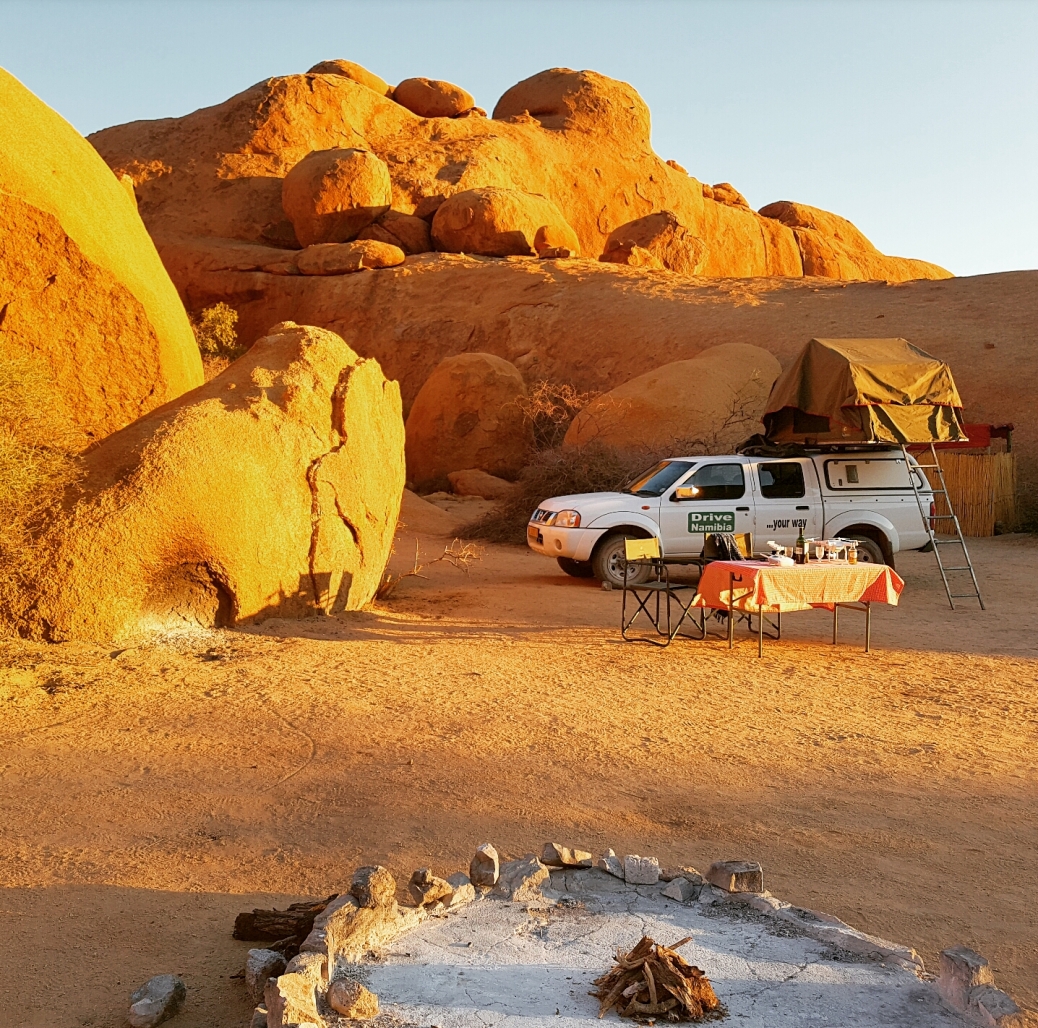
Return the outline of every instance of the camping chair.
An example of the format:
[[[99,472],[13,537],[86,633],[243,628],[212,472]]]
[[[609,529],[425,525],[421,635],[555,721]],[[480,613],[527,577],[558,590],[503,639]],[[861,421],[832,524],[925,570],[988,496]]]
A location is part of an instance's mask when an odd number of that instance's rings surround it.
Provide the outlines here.
[[[625,538],[625,558],[621,565],[624,579],[621,624],[621,634],[624,641],[641,641],[665,648],[678,635],[681,625],[692,613],[692,604],[696,588],[690,583],[671,583],[668,566],[663,562],[658,538],[648,539]],[[645,636],[631,638],[627,633],[640,613],[644,614],[664,641]],[[654,579],[644,583],[636,584],[629,581],[628,569],[632,566],[641,567],[649,566],[655,575]],[[634,613],[627,619],[627,596],[630,591],[636,603]],[[681,611],[676,624],[672,623],[671,604],[673,600]],[[662,627],[662,596],[666,596],[666,629]],[[705,625],[700,611],[700,637],[705,637]],[[689,593],[687,604],[682,600],[681,593]],[[648,607],[654,597],[655,601],[654,613]]]

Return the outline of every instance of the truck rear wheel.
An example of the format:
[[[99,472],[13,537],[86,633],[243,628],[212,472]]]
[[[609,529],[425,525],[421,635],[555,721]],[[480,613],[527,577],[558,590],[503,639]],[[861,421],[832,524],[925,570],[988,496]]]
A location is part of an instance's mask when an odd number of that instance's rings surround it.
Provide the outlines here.
[[[559,566],[567,575],[578,578],[594,578],[594,571],[590,561],[585,561],[577,560],[565,557],[557,557],[556,559]]]
[[[850,534],[844,538],[853,539],[857,543],[858,561],[862,563],[887,564],[883,553],[878,543],[871,539],[860,535]]]
[[[610,584],[615,588],[623,588],[624,582],[623,563],[625,555],[625,539],[639,537],[619,532],[608,534],[598,545],[592,555],[591,564],[594,577]],[[646,564],[627,568],[627,585],[644,583],[652,577],[652,569]]]

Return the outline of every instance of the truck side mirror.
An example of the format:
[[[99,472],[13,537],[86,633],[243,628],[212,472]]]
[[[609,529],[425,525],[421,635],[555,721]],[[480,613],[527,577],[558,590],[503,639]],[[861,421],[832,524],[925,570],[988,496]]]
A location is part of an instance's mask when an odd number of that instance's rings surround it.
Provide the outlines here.
[[[699,493],[699,489],[693,485],[688,487],[677,487],[671,499],[677,501],[695,499]]]

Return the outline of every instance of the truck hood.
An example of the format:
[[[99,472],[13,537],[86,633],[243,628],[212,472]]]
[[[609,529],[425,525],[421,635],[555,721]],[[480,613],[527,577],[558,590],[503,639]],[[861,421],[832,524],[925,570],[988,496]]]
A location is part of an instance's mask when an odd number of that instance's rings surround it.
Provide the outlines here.
[[[637,497],[630,493],[615,492],[598,492],[552,497],[544,500],[538,505],[538,509],[551,511],[576,510],[581,516],[581,527],[589,527],[597,517],[626,511],[644,513],[641,508],[647,504],[659,503],[659,497]]]

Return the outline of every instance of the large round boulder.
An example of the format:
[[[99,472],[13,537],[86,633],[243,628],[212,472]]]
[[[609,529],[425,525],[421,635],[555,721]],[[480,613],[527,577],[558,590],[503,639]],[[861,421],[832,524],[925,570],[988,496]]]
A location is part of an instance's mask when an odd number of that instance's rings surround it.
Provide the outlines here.
[[[684,453],[725,452],[761,428],[759,423],[772,386],[782,370],[778,360],[766,350],[748,344],[730,343],[709,348],[692,359],[673,362],[639,376],[597,398],[576,416],[565,437],[564,446],[570,447],[596,443],[629,452],[643,452],[648,456],[662,455],[664,450]]]
[[[202,364],[186,312],[137,211],[132,192],[116,178],[89,142],[13,77],[0,68],[0,344],[8,354],[38,361],[52,384],[55,405],[68,409],[79,430],[81,446],[97,441],[202,382]]]
[[[389,209],[392,197],[392,185],[387,165],[370,151],[354,148],[335,148],[311,152],[289,171],[282,184],[282,206],[293,226],[299,243],[304,247],[316,243],[338,243],[350,241]]]
[[[579,253],[579,240],[557,206],[544,196],[506,188],[486,187],[461,192],[449,197],[437,209],[432,222],[433,243],[439,251],[501,257],[510,256],[531,256],[545,250],[564,247],[574,254]]]
[[[516,401],[527,393],[519,370],[506,360],[488,353],[462,353],[445,359],[436,367],[417,394],[407,419],[406,449],[408,478],[420,492],[449,488],[448,473],[476,468],[507,480],[518,474],[532,447],[532,428]]]
[[[500,120],[533,118],[545,128],[563,130],[577,128],[585,133],[609,137],[612,145],[621,147],[632,143],[647,149],[650,136],[650,112],[645,102],[631,85],[588,70],[576,71],[565,68],[555,68],[543,71],[517,83],[502,95],[493,111],[493,119]]]
[[[665,209],[627,223],[614,230],[608,238],[600,261],[644,267],[647,263],[643,255],[646,250],[665,268],[682,274],[693,275],[698,274],[706,255],[706,245],[680,223],[677,215]]]
[[[320,62],[309,69],[308,74],[323,74],[334,75],[354,81],[371,89],[382,96],[391,96],[393,92],[392,87],[381,78],[360,65],[353,62],[341,59],[333,59]]]
[[[76,502],[39,540],[39,568],[31,611],[16,627],[25,635],[57,641],[81,639],[107,643],[175,629],[232,625],[272,617],[296,617],[361,608],[374,597],[389,557],[404,485],[404,434],[398,385],[386,379],[377,361],[361,359],[334,332],[287,323],[277,325],[219,377],[115,434],[84,457],[85,473]]]
[[[397,103],[423,118],[442,117],[454,117],[472,109],[474,105],[474,97],[464,89],[449,82],[421,77],[413,77],[400,82],[393,91],[393,97]]]

